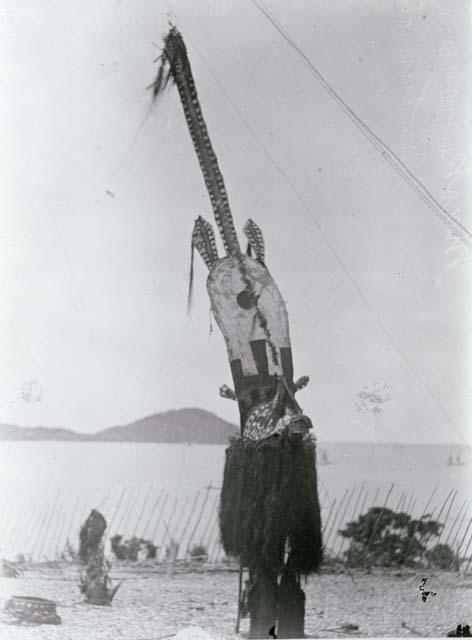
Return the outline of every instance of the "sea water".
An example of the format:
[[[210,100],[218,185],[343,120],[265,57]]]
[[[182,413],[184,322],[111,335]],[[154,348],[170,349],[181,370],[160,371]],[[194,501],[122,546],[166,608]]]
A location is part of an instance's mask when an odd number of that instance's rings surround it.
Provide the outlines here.
[[[1,442],[0,447],[0,557],[13,558],[19,554],[39,559],[59,557],[68,540],[76,548],[80,525],[92,508],[99,508],[109,522],[109,534],[135,535],[153,540],[162,556],[171,537],[180,543],[180,555],[185,556],[193,544],[203,544],[215,558],[220,553],[217,518],[219,490],[223,474],[225,446],[220,445],[71,442]],[[472,487],[472,456],[466,448],[434,445],[408,445],[325,443],[318,446],[320,451],[318,473],[325,541],[332,550],[341,552],[344,543],[337,531],[373,505],[408,511],[417,518],[426,512],[446,524],[441,541],[450,540],[457,548],[463,537],[462,552],[466,549],[470,535],[470,509],[467,501]],[[447,464],[450,455],[454,464]]]

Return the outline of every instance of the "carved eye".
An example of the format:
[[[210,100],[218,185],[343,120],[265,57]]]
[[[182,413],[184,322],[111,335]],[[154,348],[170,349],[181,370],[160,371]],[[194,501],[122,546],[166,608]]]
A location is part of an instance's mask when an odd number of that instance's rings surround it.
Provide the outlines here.
[[[247,310],[250,309],[256,305],[256,296],[250,292],[246,289],[245,289],[239,293],[236,298],[238,305],[242,308]]]

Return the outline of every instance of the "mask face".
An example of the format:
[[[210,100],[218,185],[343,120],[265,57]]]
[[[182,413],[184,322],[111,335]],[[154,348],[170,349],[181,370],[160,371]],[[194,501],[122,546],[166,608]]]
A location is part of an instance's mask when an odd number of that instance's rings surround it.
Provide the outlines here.
[[[277,388],[277,380],[283,376],[289,386],[293,386],[293,367],[286,307],[276,284],[265,266],[253,258],[241,254],[231,255],[217,261],[211,268],[207,284],[213,313],[225,339],[237,398],[241,414],[241,423],[253,437],[265,435],[274,427],[278,417],[272,416]]]
[[[290,349],[288,318],[284,302],[274,281],[266,268],[250,257],[241,255],[222,258],[212,269],[208,279],[207,286],[212,306],[212,311],[225,339],[230,362],[239,360],[243,376],[252,376],[260,374],[262,362],[256,360],[253,344],[262,341],[266,343],[264,359],[270,375],[283,374],[280,353],[281,349]]]

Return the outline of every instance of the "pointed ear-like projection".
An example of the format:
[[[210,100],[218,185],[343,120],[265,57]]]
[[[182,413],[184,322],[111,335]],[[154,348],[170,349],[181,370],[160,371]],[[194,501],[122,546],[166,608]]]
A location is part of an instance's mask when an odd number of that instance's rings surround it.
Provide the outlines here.
[[[294,390],[295,392],[299,391],[307,386],[309,382],[309,376],[302,376],[295,381],[294,386]]]
[[[218,256],[214,231],[213,230],[212,225],[201,216],[199,216],[195,222],[192,237],[192,244],[198,251],[208,268],[211,269],[214,263],[218,260]]]
[[[230,388],[226,385],[222,385],[219,389],[220,396],[226,399],[235,400],[233,401],[237,400],[237,398],[235,392]]]
[[[261,264],[265,265],[265,251],[264,240],[262,232],[258,225],[252,220],[248,219],[243,228],[243,231],[247,238],[249,243],[249,247],[254,253],[257,259]]]

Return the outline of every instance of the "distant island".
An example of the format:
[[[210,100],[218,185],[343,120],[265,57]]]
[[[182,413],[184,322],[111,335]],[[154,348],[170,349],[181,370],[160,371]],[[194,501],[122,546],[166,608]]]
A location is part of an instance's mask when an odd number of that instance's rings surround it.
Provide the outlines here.
[[[222,419],[212,412],[196,408],[187,408],[157,413],[125,425],[110,427],[93,434],[82,434],[66,428],[42,427],[23,427],[7,424],[0,424],[0,441],[60,441],[83,442],[127,442],[162,443],[227,444],[230,437],[238,434],[238,427]]]

